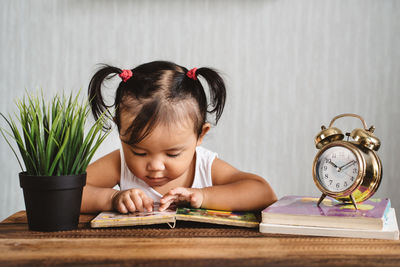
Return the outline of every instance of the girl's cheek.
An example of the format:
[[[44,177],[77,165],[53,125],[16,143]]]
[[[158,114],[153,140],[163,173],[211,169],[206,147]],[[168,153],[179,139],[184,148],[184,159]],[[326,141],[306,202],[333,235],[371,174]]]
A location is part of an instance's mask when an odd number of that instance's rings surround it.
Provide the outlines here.
[[[138,177],[142,177],[145,171],[146,167],[144,162],[138,159],[131,159],[131,160],[128,165],[129,168],[134,175]]]
[[[176,161],[176,162],[166,165],[166,170],[168,170],[170,176],[174,177],[176,178],[180,176],[189,168],[190,164],[190,161],[189,163],[185,161]]]

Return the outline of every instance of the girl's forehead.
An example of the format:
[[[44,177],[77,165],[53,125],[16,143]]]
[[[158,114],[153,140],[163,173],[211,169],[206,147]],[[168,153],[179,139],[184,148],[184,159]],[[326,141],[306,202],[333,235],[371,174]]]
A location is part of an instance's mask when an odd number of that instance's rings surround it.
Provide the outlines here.
[[[184,116],[170,116],[169,118],[165,112],[162,116],[155,120],[154,125],[151,126],[151,128],[142,141],[153,140],[150,142],[153,142],[161,139],[166,140],[173,142],[177,142],[181,139],[191,138],[194,137],[197,139],[197,133],[195,127],[196,126],[194,117],[187,114]],[[134,120],[135,122],[135,116],[133,116],[128,112],[121,112],[121,125],[120,134],[121,140],[127,143],[130,143],[131,134],[135,127]],[[150,125],[146,125],[144,128],[140,128],[140,132],[143,133],[147,132],[147,128]]]
[[[170,128],[178,130],[190,129],[192,132],[195,126],[196,117],[194,112],[192,113],[188,112],[188,113],[177,114],[166,112],[161,111],[156,120],[155,118],[155,123],[154,128],[157,127],[168,129]],[[129,129],[132,125],[134,127],[136,126],[131,124],[134,123],[136,116],[128,111],[121,111],[120,115],[121,125],[121,130],[125,131]]]
[[[185,122],[181,122],[177,121],[175,122],[171,122],[167,124],[165,123],[160,123],[156,124],[152,130],[149,135],[149,137],[158,138],[163,139],[161,138],[178,139],[183,139],[189,137],[196,136],[195,132],[193,130],[193,125],[194,124],[189,121]]]
[[[157,148],[158,149],[165,149],[165,150],[173,148],[182,147],[197,140],[197,136],[193,130],[193,126],[189,123],[173,122],[168,124],[160,123],[154,126],[150,133],[142,140],[137,144],[134,145],[134,146],[145,149]]]

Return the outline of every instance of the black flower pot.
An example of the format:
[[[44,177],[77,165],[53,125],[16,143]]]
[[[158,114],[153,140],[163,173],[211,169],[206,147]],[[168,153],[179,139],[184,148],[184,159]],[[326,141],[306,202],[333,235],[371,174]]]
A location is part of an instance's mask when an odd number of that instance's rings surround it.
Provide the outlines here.
[[[39,231],[57,231],[77,229],[79,221],[80,210],[82,198],[82,192],[83,188],[86,183],[86,174],[63,176],[36,176],[28,175],[24,172],[19,174],[20,181],[20,185],[23,190],[29,228],[30,230]]]

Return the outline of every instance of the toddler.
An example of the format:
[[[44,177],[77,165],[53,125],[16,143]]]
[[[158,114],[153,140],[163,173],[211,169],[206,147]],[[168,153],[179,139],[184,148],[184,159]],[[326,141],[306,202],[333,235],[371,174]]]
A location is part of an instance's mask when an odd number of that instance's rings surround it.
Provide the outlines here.
[[[224,82],[215,70],[209,68],[189,69],[170,62],[156,61],[141,65],[131,70],[124,70],[106,65],[96,72],[90,82],[88,92],[91,102],[92,111],[96,119],[103,114],[110,114],[109,108],[115,107],[115,113],[112,119],[117,126],[121,143],[121,148],[97,160],[87,167],[87,182],[83,192],[81,212],[92,212],[116,210],[122,213],[147,210],[152,212],[155,201],[160,203],[159,211],[167,209],[171,204],[188,204],[192,207],[222,210],[255,210],[264,208],[276,201],[276,196],[269,184],[262,178],[257,175],[240,171],[218,157],[216,153],[200,146],[211,126],[207,119],[207,114],[215,114],[216,125],[224,109],[226,94]],[[117,75],[122,79],[116,91],[114,105],[107,105],[103,99],[104,91],[103,81]],[[206,81],[210,92],[208,98],[198,77],[200,76]],[[113,189],[115,185],[119,185],[120,190]]]

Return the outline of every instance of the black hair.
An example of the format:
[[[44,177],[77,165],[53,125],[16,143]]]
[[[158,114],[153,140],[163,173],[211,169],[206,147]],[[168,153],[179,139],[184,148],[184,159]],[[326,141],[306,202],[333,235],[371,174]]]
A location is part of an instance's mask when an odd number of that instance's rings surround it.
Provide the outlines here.
[[[88,89],[88,93],[93,116],[97,119],[104,114],[108,115],[112,113],[108,110],[114,106],[115,112],[113,119],[117,126],[121,136],[127,136],[127,139],[123,141],[129,144],[137,144],[149,134],[157,123],[164,122],[174,121],[178,115],[171,114],[182,100],[186,101],[186,107],[191,107],[189,114],[194,122],[194,130],[198,137],[201,134],[203,125],[207,120],[207,114],[215,114],[215,125],[221,117],[225,105],[226,95],[225,85],[223,80],[216,70],[209,68],[202,67],[195,71],[195,76],[191,78],[187,75],[188,69],[171,62],[163,61],[154,61],[149,63],[143,64],[132,69],[133,76],[125,82],[120,82],[115,94],[115,102],[111,105],[107,105],[104,100],[102,93],[102,86],[104,81],[122,73],[122,69],[108,65],[104,65],[95,73],[90,82]],[[124,133],[121,132],[121,111],[128,111],[134,119]],[[196,77],[201,76],[207,82],[210,93],[209,94],[209,100],[201,83]],[[193,110],[193,100],[196,106]]]

